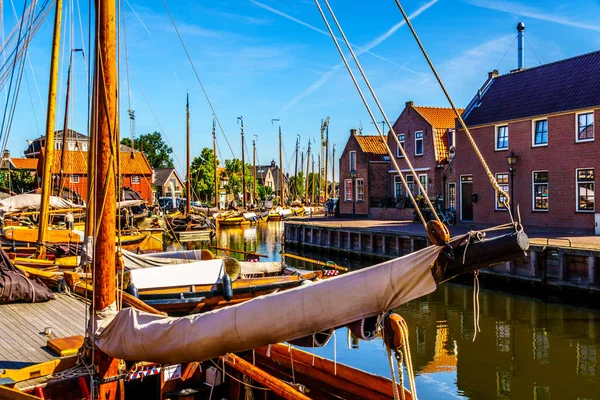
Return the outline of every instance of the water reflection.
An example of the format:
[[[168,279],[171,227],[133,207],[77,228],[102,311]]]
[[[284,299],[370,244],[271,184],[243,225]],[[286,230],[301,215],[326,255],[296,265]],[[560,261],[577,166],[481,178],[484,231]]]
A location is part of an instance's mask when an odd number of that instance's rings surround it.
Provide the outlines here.
[[[600,328],[600,312],[558,304],[545,303],[541,301],[482,289],[480,295],[480,330],[474,342],[474,322],[472,288],[449,283],[443,285],[433,294],[406,304],[395,311],[405,318],[410,329],[410,339],[413,362],[417,375],[417,388],[421,399],[465,398],[476,399],[600,399],[600,378],[597,365],[600,340],[596,335]],[[359,349],[347,349],[353,345],[347,342],[347,329],[339,329],[336,338],[325,348],[310,350],[316,353],[359,368],[388,377],[389,370],[382,342],[378,339],[371,342],[359,342]],[[220,246],[267,254],[269,260],[279,260],[280,240],[283,232],[281,223],[269,223],[255,227],[221,229],[218,236]],[[312,257],[327,261],[316,252]],[[359,260],[345,260],[348,265]]]

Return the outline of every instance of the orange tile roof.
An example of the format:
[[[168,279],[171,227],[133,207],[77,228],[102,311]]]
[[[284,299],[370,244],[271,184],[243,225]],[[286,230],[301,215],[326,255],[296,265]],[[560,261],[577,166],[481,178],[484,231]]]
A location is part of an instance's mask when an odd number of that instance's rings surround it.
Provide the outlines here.
[[[120,173],[124,175],[133,175],[137,174],[142,175],[152,175],[152,170],[146,158],[143,153],[134,151],[133,153],[121,151],[120,156]],[[86,175],[88,171],[87,165],[88,161],[88,157],[87,152],[77,151],[65,151],[65,173]],[[54,152],[54,162],[53,173],[56,174],[60,173],[60,163],[62,151],[58,150]],[[132,153],[134,157],[130,157]]]
[[[454,128],[456,115],[451,108],[434,107],[420,106],[413,106],[414,109],[418,111],[420,115],[436,128]],[[465,110],[458,108],[459,113],[461,113]]]
[[[437,158],[438,162],[442,161],[447,160],[449,156],[448,141],[447,128],[434,128],[435,138],[435,142]]]
[[[10,160],[16,169],[35,170],[37,167],[38,160],[34,158],[11,158]]]
[[[368,153],[376,155],[387,155],[387,150],[386,146],[383,141],[379,135],[354,135],[361,149],[364,153]]]

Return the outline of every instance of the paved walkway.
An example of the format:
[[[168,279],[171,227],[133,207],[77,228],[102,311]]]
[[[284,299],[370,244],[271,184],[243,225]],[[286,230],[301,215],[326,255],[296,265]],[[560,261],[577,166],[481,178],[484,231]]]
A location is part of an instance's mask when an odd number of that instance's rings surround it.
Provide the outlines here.
[[[289,221],[294,222],[299,222],[319,226],[335,227],[349,229],[362,229],[370,231],[391,231],[413,235],[426,235],[425,231],[422,224],[413,222],[409,220],[400,221],[398,220],[379,220],[359,219],[355,220],[341,219],[327,219],[319,216],[311,218],[303,217],[298,217],[290,218]],[[525,227],[525,231],[529,237],[531,243],[538,245],[549,245],[561,247],[569,247],[596,250],[600,250],[600,236],[591,235],[588,231],[572,229]],[[450,228],[451,237],[466,233],[471,230],[480,230],[491,226],[482,224],[468,224],[460,223]]]

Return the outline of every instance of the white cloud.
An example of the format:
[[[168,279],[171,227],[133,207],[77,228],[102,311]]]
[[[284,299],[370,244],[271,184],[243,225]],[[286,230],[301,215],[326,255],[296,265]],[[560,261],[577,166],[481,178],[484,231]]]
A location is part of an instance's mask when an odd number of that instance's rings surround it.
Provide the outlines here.
[[[561,15],[548,13],[544,11],[527,5],[512,1],[496,0],[464,0],[468,3],[474,6],[505,12],[516,15],[526,17],[542,20],[568,26],[587,30],[600,31],[600,25],[594,25],[570,19]]]

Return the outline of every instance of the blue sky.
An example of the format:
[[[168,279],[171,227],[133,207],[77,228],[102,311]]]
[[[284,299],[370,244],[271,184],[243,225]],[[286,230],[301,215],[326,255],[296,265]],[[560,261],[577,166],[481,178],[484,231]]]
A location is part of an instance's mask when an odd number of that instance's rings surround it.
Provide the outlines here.
[[[292,165],[296,135],[301,134],[301,148],[306,148],[309,137],[318,139],[321,119],[330,116],[330,138],[340,155],[351,129],[362,123],[365,135],[377,133],[346,71],[340,64],[341,60],[312,0],[262,0],[212,1],[166,0],[236,156],[240,156],[238,116],[243,116],[247,140],[257,135],[258,158],[262,164],[278,158],[276,125],[271,124],[271,118],[281,118],[285,149],[284,166]],[[592,0],[570,1],[438,0],[406,0],[401,3],[413,19],[414,25],[457,105],[464,107],[486,78],[487,72],[498,68],[502,74],[516,67],[516,25],[520,20],[526,23],[526,66],[530,67],[600,49],[600,2]],[[176,167],[181,171],[185,160],[185,91],[190,90],[193,155],[198,155],[203,147],[212,147],[211,112],[161,1],[125,0],[122,4],[127,33],[127,53],[130,65],[128,90],[125,66],[125,43],[121,40],[121,111],[127,116],[128,96],[136,112],[136,135],[159,130],[174,150]],[[409,99],[420,105],[447,106],[445,99],[393,1],[362,1],[330,0],[331,5],[351,42],[366,51],[359,58],[390,120],[394,120]],[[25,139],[37,137],[44,132],[49,56],[53,18],[51,13],[30,45],[30,57],[8,146],[13,155],[20,155],[26,146]],[[78,7],[81,13],[83,37],[87,48],[87,2],[65,1],[67,17],[63,60],[67,60],[69,49],[82,47]],[[86,133],[86,83],[83,59],[79,53],[75,58],[75,97],[70,128]],[[9,31],[15,23],[10,3],[4,2],[5,32]],[[218,132],[219,151],[223,158],[233,158],[222,134]],[[61,69],[60,109],[64,108],[66,69],[65,65]],[[129,120],[123,117],[121,135],[129,136]],[[62,127],[62,114],[57,115],[57,129]],[[24,3],[16,2],[15,6],[19,11]]]

